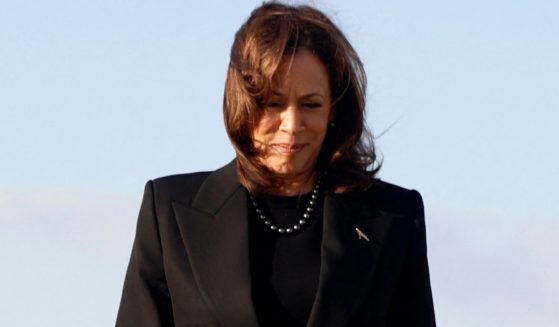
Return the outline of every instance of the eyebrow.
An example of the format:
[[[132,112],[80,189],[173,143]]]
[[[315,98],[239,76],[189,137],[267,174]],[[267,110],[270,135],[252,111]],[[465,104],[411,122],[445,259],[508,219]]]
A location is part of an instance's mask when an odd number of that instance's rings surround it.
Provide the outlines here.
[[[308,98],[316,96],[321,97],[323,98],[324,96],[319,93],[315,92],[310,92],[312,93],[305,94],[301,97],[304,98]],[[284,94],[280,92],[274,91],[273,90],[272,95],[277,96],[284,96]]]

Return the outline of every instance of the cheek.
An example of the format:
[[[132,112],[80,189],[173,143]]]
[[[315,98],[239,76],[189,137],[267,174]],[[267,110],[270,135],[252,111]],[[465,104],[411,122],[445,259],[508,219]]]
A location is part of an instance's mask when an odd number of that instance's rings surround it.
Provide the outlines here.
[[[266,137],[270,137],[274,135],[274,133],[278,130],[279,124],[279,120],[271,115],[263,115],[259,120],[253,132],[253,139],[263,141]]]
[[[313,121],[312,125],[312,129],[317,135],[321,135],[322,136],[326,134],[328,127],[328,119],[326,118],[320,117],[322,118]]]

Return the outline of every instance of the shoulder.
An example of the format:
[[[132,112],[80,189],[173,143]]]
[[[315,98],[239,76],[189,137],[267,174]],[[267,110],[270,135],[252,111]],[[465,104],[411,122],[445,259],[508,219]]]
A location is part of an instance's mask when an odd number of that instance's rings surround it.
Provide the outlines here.
[[[234,160],[220,168],[215,170],[172,175],[161,177],[148,181],[146,186],[146,190],[153,194],[153,198],[156,202],[163,203],[167,203],[178,202],[187,205],[192,204],[194,200],[203,201],[208,198],[212,199],[226,197],[240,187],[236,173],[236,162]]]
[[[409,189],[377,179],[375,179],[369,188],[365,190],[367,201],[371,201],[379,210],[406,215],[410,214],[415,215],[419,213],[423,214],[423,202],[421,194],[416,189]]]
[[[195,185],[203,182],[212,171],[201,171],[197,172],[169,175],[160,177],[151,180],[155,186],[166,189],[174,189],[178,188],[181,189],[187,187],[191,187]]]
[[[151,187],[155,201],[157,202],[166,202],[170,201],[189,202],[195,195],[205,180],[213,171],[200,171],[202,172],[197,172],[169,175],[156,178],[148,181],[147,186]]]

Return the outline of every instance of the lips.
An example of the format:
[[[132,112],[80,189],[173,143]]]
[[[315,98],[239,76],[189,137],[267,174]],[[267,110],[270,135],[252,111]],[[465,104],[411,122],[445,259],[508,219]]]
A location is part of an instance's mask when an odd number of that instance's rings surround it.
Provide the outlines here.
[[[293,144],[283,143],[280,143],[276,144],[272,144],[271,147],[278,152],[284,154],[291,155],[296,154],[303,150],[307,145],[308,144]]]

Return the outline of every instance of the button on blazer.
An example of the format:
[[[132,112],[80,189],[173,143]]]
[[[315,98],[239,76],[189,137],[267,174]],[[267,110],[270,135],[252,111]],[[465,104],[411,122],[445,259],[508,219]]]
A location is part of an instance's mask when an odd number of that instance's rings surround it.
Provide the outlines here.
[[[217,171],[168,176],[150,181],[146,185],[130,261],[127,271],[116,326],[120,327],[191,326],[232,326],[259,327],[251,296],[251,280],[249,264],[249,241],[247,217],[247,191],[238,181],[234,161]],[[391,326],[412,327],[435,326],[435,321],[427,258],[423,205],[420,193],[377,180],[368,190],[341,194],[326,192],[323,204],[323,230],[319,283],[307,327],[376,326]]]

